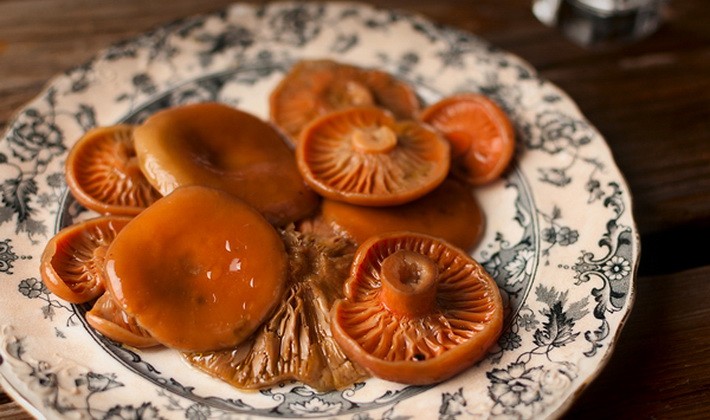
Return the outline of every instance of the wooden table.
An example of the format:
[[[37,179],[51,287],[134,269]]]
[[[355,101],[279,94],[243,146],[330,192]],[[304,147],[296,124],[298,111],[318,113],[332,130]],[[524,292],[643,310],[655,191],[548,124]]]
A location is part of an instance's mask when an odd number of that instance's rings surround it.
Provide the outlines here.
[[[707,243],[710,236],[710,3],[706,0],[672,1],[666,24],[652,37],[634,44],[591,49],[579,47],[537,21],[531,13],[529,0],[412,0],[370,0],[378,6],[418,11],[434,21],[473,32],[530,62],[544,76],[571,95],[591,122],[604,134],[633,193],[635,218],[643,241],[635,306],[608,366],[582,394],[567,415],[571,418],[698,418],[710,416],[710,262]],[[52,76],[89,59],[98,50],[118,41],[179,17],[217,10],[229,4],[230,0],[152,0],[94,1],[70,0],[0,0],[0,131],[7,125],[16,110],[39,93]],[[0,389],[0,418],[21,418],[30,417]]]

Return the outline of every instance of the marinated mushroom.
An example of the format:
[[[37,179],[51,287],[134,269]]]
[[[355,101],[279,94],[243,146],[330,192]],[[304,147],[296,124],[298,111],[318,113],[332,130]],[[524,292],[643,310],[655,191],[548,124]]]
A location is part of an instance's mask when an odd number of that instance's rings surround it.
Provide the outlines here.
[[[368,376],[366,372],[347,358],[334,340],[330,326],[330,309],[335,299],[342,297],[342,285],[353,259],[354,245],[347,240],[300,233],[289,227],[282,235],[289,257],[289,270],[287,290],[279,306],[274,313],[251,338],[235,348],[213,352],[189,353],[184,355],[189,363],[239,388],[246,389],[258,389],[291,380],[297,380],[319,391],[341,389]]]
[[[134,216],[158,199],[161,195],[151,185],[143,174],[139,166],[134,145],[133,132],[134,127],[129,125],[115,125],[92,129],[79,139],[70,151],[66,161],[66,178],[69,189],[78,202],[87,208],[103,214],[127,215]]]
[[[158,341],[153,338],[149,333],[136,322],[135,318],[129,315],[115,302],[110,293],[106,292],[95,302],[91,310],[87,312],[85,316],[88,324],[103,335],[114,341],[137,348],[146,348],[159,345]]]
[[[446,177],[449,172],[476,186],[499,177],[512,158],[514,142],[512,126],[501,109],[481,95],[457,95],[434,104],[419,115],[420,103],[411,87],[387,73],[327,60],[307,60],[297,63],[270,95],[270,117],[286,137],[268,123],[243,111],[218,103],[188,105],[161,111],[139,126],[119,125],[92,130],[77,143],[67,159],[67,182],[78,202],[99,213],[130,215],[137,218],[104,217],[63,229],[49,242],[41,260],[42,280],[58,296],[76,304],[95,301],[85,320],[106,338],[137,348],[164,345],[181,351],[189,363],[241,389],[258,389],[295,379],[319,391],[339,390],[371,375],[408,384],[428,384],[445,380],[479,361],[499,336],[503,320],[502,302],[494,281],[464,250],[475,246],[483,229],[483,216],[469,189]],[[325,197],[319,217],[312,217],[321,200],[308,186]],[[295,155],[284,139],[297,146]]]
[[[272,121],[283,130],[294,144],[298,142],[300,132],[309,123],[316,118],[331,112],[355,106],[374,106],[387,109],[400,119],[413,119],[420,108],[419,101],[413,89],[406,83],[381,70],[363,68],[330,60],[302,60],[295,64],[272,92],[270,99],[270,113]]]
[[[135,130],[136,150],[142,170],[153,186],[165,196],[179,186],[198,185],[223,190],[245,201],[257,209],[273,224],[285,225],[311,214],[318,205],[318,198],[305,184],[297,168],[292,152],[277,131],[266,122],[246,112],[219,103],[201,103],[182,106],[160,111],[150,117]]]
[[[281,302],[286,282],[287,258],[283,243],[274,227],[251,206],[226,192],[199,186],[180,187],[146,209],[122,229],[107,250],[105,270],[108,290],[123,310],[162,345],[185,351],[204,351],[232,348],[253,333]]]
[[[324,197],[353,204],[373,206],[388,206],[401,204],[415,200],[436,188],[445,178],[449,169],[449,145],[443,138],[427,126],[415,121],[396,121],[390,113],[382,109],[369,107],[365,108],[352,108],[327,114],[315,120],[302,131],[296,151],[298,167],[307,183],[317,192]]]
[[[334,226],[338,230],[350,237],[359,244],[373,236],[395,231],[411,231],[441,238],[464,250],[469,250],[477,244],[483,233],[485,222],[483,213],[470,188],[455,179],[447,178],[440,186],[428,194],[414,201],[397,206],[379,207],[360,206],[328,199],[323,200],[321,212],[323,221]]]
[[[503,307],[501,297],[495,282],[476,261],[461,250],[433,237],[405,232],[399,232],[371,238],[358,248],[349,277],[344,286],[345,297],[334,304],[332,311],[332,329],[334,337],[348,357],[376,376],[391,381],[420,385],[440,382],[466,369],[484,357],[500,335],[503,322]]]
[[[454,175],[473,185],[480,185],[488,183],[500,177],[513,158],[515,147],[515,139],[513,127],[506,113],[494,102],[486,96],[478,94],[458,94],[446,98],[426,108],[420,116],[421,120],[434,126],[452,145],[452,157],[451,170]]]
[[[48,241],[40,260],[40,271],[43,282],[51,292],[70,303],[86,303],[104,294],[103,268],[107,249],[119,232],[127,225],[131,218],[119,216],[104,216],[85,221],[66,227],[61,230]]]

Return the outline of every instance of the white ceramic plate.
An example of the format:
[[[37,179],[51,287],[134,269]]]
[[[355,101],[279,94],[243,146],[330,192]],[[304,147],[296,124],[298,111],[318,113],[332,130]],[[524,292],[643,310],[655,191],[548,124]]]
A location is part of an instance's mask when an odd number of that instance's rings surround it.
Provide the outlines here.
[[[0,371],[4,388],[34,413],[47,417],[127,418],[304,417],[386,418],[553,417],[560,415],[605,363],[632,304],[639,243],[630,208],[630,195],[604,141],[568,97],[521,60],[473,36],[406,13],[380,10],[358,4],[278,4],[259,7],[236,4],[223,12],[174,22],[99,53],[95,59],[54,79],[42,95],[21,110],[0,143]],[[511,308],[502,337],[486,359],[455,378],[435,386],[405,386],[372,379],[338,392],[317,393],[299,384],[287,384],[252,393],[241,392],[186,365],[173,350],[136,351],[113,344],[86,327],[83,308],[56,299],[41,283],[37,265],[46,242],[58,229],[90,214],[79,207],[66,192],[62,170],[68,148],[91,126],[140,121],[161,107],[217,99],[268,119],[268,94],[290,66],[301,58],[326,58],[384,69],[413,84],[426,103],[459,91],[486,93],[507,110],[517,130],[519,148],[514,166],[502,181],[476,191],[488,218],[485,237],[473,254],[496,279]]]

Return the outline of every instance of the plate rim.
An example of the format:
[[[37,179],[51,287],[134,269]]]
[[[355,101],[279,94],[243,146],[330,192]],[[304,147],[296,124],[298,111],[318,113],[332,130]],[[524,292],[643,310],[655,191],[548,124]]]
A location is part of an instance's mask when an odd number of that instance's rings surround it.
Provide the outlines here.
[[[625,223],[631,229],[632,239],[631,245],[633,260],[629,277],[628,291],[624,308],[624,312],[615,327],[614,335],[608,339],[606,349],[596,367],[575,389],[574,393],[549,414],[553,417],[560,416],[568,410],[585,390],[602,372],[613,355],[618,344],[619,337],[624,329],[634,305],[637,291],[637,280],[641,251],[641,242],[633,211],[633,198],[627,181],[620,169],[608,143],[601,135],[601,140],[596,146],[604,148],[615,171],[615,177],[626,194],[624,202],[629,216]],[[50,78],[33,98],[20,105],[11,115],[2,133],[2,138],[6,139],[23,110],[45,97],[50,89],[77,67],[98,62],[103,54],[109,49],[123,42],[136,42],[150,32],[187,19],[213,16],[218,13],[230,10],[236,6],[255,8],[261,5],[234,3],[214,12],[193,14],[156,25],[152,28],[121,40],[112,42],[100,49],[84,62]],[[321,4],[326,8],[345,5],[380,12],[396,12],[410,19],[417,19],[436,24],[434,20],[420,13],[398,9],[384,9],[371,4],[354,1],[331,3],[320,3],[307,1],[303,3],[291,2],[278,3],[280,7],[297,4]],[[575,115],[589,122],[575,101],[566,92],[550,81],[539,76],[537,70],[521,57],[507,51],[502,52],[515,58],[532,71],[534,75],[549,84],[556,92],[564,97],[568,106],[573,106]],[[42,413],[0,373],[0,382],[5,392],[33,415],[40,417]],[[462,30],[451,25],[442,25],[444,30],[464,33],[479,38],[484,42],[488,42],[477,34]],[[593,130],[597,129],[590,123]]]

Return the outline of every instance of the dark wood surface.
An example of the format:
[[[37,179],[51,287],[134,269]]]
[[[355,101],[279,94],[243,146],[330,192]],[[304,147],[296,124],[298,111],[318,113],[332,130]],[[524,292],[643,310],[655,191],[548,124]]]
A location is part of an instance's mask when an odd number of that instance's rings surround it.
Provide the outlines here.
[[[543,26],[532,16],[529,0],[412,0],[372,0],[378,6],[416,11],[437,22],[470,31],[527,60],[547,79],[561,87],[576,101],[585,116],[603,133],[633,193],[635,219],[642,238],[642,252],[635,305],[608,365],[572,406],[568,418],[710,418],[710,256],[707,243],[710,236],[710,3],[706,0],[671,1],[664,26],[652,36],[637,43],[589,49],[571,43],[553,29]],[[94,53],[110,44],[177,18],[221,9],[231,1],[156,0],[0,0],[0,132],[21,106],[38,94],[51,77],[89,59]],[[0,418],[30,417],[0,389]]]

